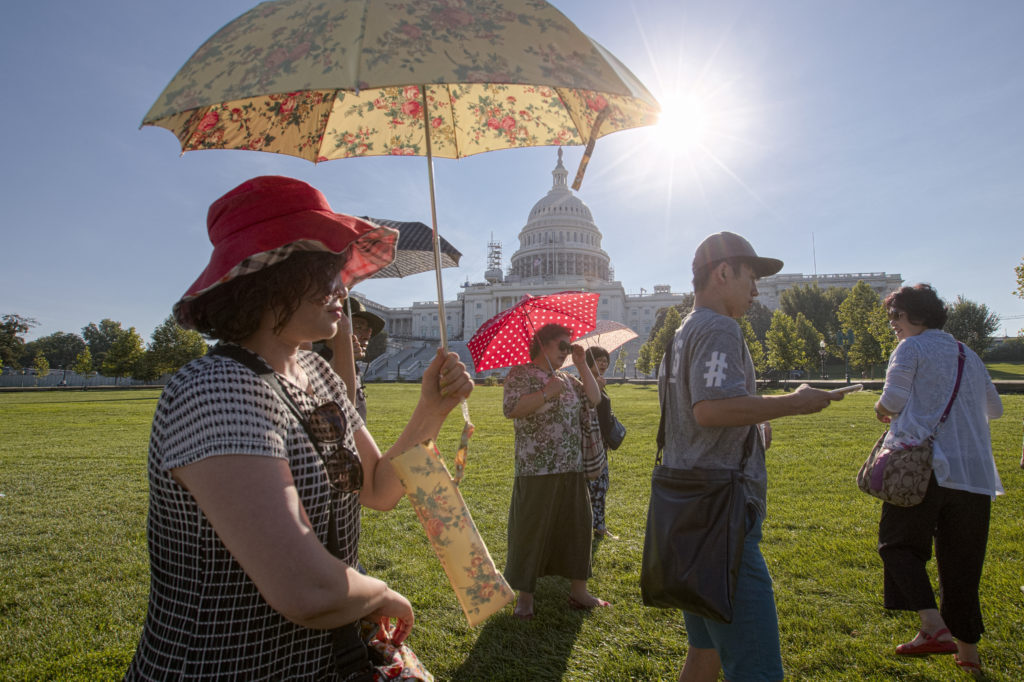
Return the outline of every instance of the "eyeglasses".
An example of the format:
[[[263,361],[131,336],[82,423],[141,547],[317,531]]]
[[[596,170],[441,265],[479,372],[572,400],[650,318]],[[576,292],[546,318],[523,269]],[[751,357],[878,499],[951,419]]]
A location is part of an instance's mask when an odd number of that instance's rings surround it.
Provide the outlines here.
[[[902,311],[890,310],[888,314],[888,319],[891,321],[897,321],[905,317],[905,312]]]
[[[568,342],[564,341],[559,341],[558,348],[559,352],[567,353],[571,351],[571,346]]]
[[[335,288],[319,297],[312,299],[322,305],[328,305],[333,300],[344,301],[348,296],[348,288],[342,285],[341,287]]]
[[[353,492],[361,489],[363,482],[363,472],[361,460],[358,455],[343,444],[347,429],[345,418],[338,403],[333,401],[318,406],[311,414],[308,421],[311,433],[324,464],[331,487],[338,492]],[[323,446],[334,449],[325,456]]]

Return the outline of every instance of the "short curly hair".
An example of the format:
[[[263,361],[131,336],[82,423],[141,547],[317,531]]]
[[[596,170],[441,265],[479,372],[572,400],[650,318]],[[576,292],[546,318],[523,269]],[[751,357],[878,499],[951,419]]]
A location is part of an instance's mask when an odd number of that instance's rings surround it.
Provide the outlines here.
[[[560,336],[567,336],[571,337],[573,331],[559,324],[550,323],[543,326],[535,332],[533,339],[531,341],[529,351],[531,360],[535,359],[539,356],[542,345]]]
[[[884,301],[884,307],[887,313],[902,312],[912,324],[919,325],[933,329],[940,329],[944,327],[948,314],[946,305],[938,296],[936,292],[929,284],[919,283],[912,287],[905,286],[887,296]]]
[[[255,333],[264,314],[269,310],[275,313],[274,332],[279,332],[296,312],[304,299],[317,299],[329,293],[334,280],[343,268],[347,258],[347,252],[340,254],[318,251],[295,252],[283,261],[249,274],[237,277],[208,291],[190,303],[190,316],[195,329],[206,337],[227,342],[239,342]]]

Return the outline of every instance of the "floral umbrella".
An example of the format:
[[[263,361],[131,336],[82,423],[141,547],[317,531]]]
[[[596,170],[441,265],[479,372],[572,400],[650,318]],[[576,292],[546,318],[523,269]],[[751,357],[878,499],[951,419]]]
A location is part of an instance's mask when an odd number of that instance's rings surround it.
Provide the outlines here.
[[[477,372],[522,364],[530,361],[529,346],[536,330],[551,322],[571,329],[571,341],[595,328],[599,294],[574,291],[568,291],[536,298],[526,293],[516,305],[485,322],[467,343]]]
[[[315,161],[374,155],[427,155],[442,343],[446,341],[433,178],[432,157],[458,158],[497,149],[545,145],[588,145],[574,185],[577,190],[596,138],[613,132],[656,122],[657,101],[630,71],[547,2],[536,0],[280,0],[261,4],[222,28],[185,63],[144,118],[143,124],[165,127],[177,136],[184,151],[203,149],[242,149],[283,153]]]
[[[610,353],[634,339],[638,337],[637,333],[626,325],[610,320],[598,320],[594,330],[574,341],[585,348],[599,346]],[[572,364],[572,359],[567,357],[562,369]]]

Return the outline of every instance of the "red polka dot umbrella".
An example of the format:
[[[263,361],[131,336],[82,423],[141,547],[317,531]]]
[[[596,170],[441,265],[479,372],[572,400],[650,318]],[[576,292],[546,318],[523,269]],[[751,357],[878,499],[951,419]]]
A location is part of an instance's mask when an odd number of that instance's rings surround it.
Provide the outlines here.
[[[474,362],[476,372],[512,366],[530,362],[529,347],[535,332],[546,324],[559,324],[571,330],[571,341],[576,339],[595,328],[599,294],[574,291],[569,291],[538,297],[527,294],[513,307],[496,315],[481,326],[467,344]]]

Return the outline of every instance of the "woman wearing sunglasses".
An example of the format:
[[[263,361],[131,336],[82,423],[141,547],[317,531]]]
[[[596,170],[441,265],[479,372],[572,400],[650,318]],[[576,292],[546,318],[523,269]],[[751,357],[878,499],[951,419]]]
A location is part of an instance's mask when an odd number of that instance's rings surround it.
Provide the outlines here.
[[[574,609],[588,610],[610,604],[588,593],[587,581],[591,574],[592,514],[587,482],[583,472],[580,414],[582,401],[586,400],[592,408],[600,401],[601,391],[586,363],[584,347],[569,344],[571,330],[555,324],[548,324],[536,331],[530,347],[531,362],[512,368],[505,380],[503,406],[505,416],[514,420],[515,442],[515,476],[508,522],[508,556],[504,574],[511,587],[519,592],[513,615],[526,621],[533,618],[533,595],[538,577],[555,575],[570,578],[569,606]],[[570,354],[581,379],[557,370]]]
[[[398,441],[383,455],[347,398],[344,384],[320,356],[299,346],[335,335],[348,287],[375,272],[392,260],[398,233],[332,211],[322,194],[305,183],[282,177],[259,177],[246,182],[213,203],[208,214],[209,235],[214,248],[209,265],[174,308],[179,323],[220,341],[219,350],[186,365],[169,381],[156,408],[150,442],[148,540],[151,563],[151,593],[143,633],[126,679],[363,679],[369,662],[355,627],[359,618],[379,622],[398,644],[408,635],[415,617],[409,601],[380,580],[357,573],[361,505],[383,510],[392,508],[404,493],[388,458],[437,435],[447,413],[472,391],[472,382],[456,355],[439,353],[424,374],[420,400]]]

